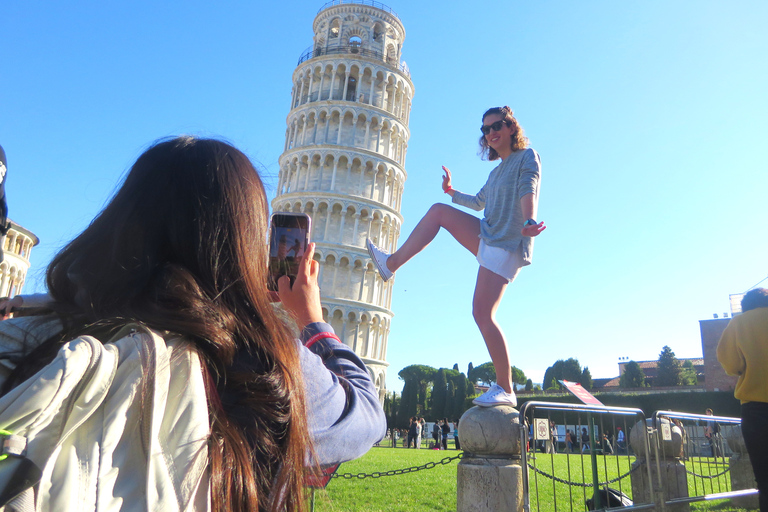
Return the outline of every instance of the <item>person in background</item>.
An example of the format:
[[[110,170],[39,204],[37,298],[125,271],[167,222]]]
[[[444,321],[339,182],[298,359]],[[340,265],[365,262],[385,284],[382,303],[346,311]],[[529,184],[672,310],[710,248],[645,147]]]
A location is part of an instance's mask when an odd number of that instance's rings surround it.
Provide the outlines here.
[[[447,418],[443,418],[441,427],[442,435],[442,449],[447,451],[447,444],[448,436],[450,432],[450,426]]]
[[[582,428],[581,441],[582,444],[581,451],[583,453],[590,450],[590,437],[585,427]]]
[[[765,438],[768,431],[768,354],[768,290],[764,288],[757,288],[746,293],[742,300],[742,314],[732,317],[723,333],[717,348],[717,358],[728,375],[738,375],[738,380],[733,395],[741,401],[742,432],[747,451],[752,465],[759,493],[760,511],[768,512],[768,443]]]
[[[613,447],[610,440],[607,435],[608,434],[603,433],[602,436],[603,453],[606,454],[611,454],[611,456],[614,452]]]
[[[459,431],[458,432],[459,424],[460,419],[456,419],[453,424],[454,425],[453,436],[454,436],[455,448],[456,450],[460,450]]]
[[[718,422],[714,420],[706,421],[705,432],[705,436],[709,443],[711,450],[712,457],[722,457],[720,426]],[[705,414],[709,416],[713,416],[713,409],[707,408]]]
[[[621,427],[617,427],[617,435],[616,439],[617,451],[619,453],[626,453],[626,449],[625,436],[624,432]]]
[[[417,420],[415,416],[409,419],[409,424],[407,436],[407,448],[415,447],[416,445],[417,425],[416,427]]]

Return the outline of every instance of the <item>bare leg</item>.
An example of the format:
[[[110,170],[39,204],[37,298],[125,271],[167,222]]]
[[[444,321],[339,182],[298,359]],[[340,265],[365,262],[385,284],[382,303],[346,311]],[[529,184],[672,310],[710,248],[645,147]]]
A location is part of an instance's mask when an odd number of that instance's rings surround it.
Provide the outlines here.
[[[435,238],[441,227],[449,231],[456,240],[473,254],[477,254],[479,244],[480,222],[478,218],[445,204],[438,203],[433,205],[417,225],[404,243],[387,260],[386,266],[394,272],[414,256],[420,252]]]
[[[473,300],[473,317],[480,330],[490,355],[496,372],[497,384],[509,394],[512,390],[511,367],[507,344],[503,333],[495,320],[495,314],[508,283],[507,279],[500,276],[481,266],[479,270]]]

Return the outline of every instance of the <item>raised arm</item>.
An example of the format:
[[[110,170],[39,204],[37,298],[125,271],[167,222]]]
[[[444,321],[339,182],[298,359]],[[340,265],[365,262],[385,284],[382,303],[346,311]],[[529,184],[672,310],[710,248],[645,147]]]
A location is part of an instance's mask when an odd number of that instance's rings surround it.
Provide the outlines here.
[[[452,197],[452,202],[472,209],[478,211],[483,210],[485,206],[485,186],[476,195],[464,194],[452,188],[451,183],[451,172],[446,166],[441,166],[444,172],[443,181],[443,190]]]
[[[319,464],[327,464],[349,461],[366,453],[372,445],[381,440],[386,432],[386,420],[374,385],[364,364],[356,354],[339,340],[330,325],[323,322],[317,280],[319,265],[313,258],[315,244],[310,244],[301,261],[297,278],[291,287],[289,277],[285,276],[278,281],[280,297],[287,311],[293,315],[299,325],[304,325],[301,336],[300,358],[307,399],[308,426]]]

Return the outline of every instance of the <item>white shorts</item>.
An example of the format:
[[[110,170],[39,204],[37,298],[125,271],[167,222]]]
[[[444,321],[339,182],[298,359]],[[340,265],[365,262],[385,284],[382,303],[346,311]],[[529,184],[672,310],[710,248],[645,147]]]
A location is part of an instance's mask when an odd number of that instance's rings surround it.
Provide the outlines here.
[[[506,278],[509,282],[513,281],[524,264],[521,248],[514,252],[510,252],[504,249],[487,245],[484,240],[480,239],[478,250],[476,258],[479,264],[496,274]]]

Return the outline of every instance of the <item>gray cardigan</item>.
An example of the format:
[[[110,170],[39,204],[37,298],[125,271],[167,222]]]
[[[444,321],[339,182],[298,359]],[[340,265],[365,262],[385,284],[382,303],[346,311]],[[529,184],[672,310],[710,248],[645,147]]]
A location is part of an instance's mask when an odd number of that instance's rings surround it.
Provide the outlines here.
[[[479,211],[484,209],[485,216],[481,221],[480,237],[487,245],[504,249],[513,253],[522,245],[522,254],[525,266],[532,262],[533,238],[521,235],[521,231],[527,219],[523,217],[520,199],[527,194],[534,194],[538,197],[541,168],[539,155],[531,147],[513,153],[492,170],[486,183],[475,196],[455,191],[452,199],[453,203]]]

